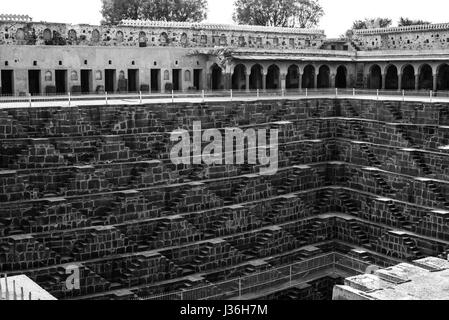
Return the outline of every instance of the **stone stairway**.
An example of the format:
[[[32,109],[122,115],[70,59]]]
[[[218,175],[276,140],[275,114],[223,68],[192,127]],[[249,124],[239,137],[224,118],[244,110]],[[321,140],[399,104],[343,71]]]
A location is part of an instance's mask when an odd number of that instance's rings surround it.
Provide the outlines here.
[[[436,199],[443,207],[448,208],[449,208],[449,202],[440,187],[434,182],[429,182],[428,181],[427,186],[436,196]]]
[[[386,204],[387,211],[392,214],[392,216],[398,227],[408,230],[412,230],[413,228],[413,223],[405,216],[400,211],[395,204],[394,201],[388,201]]]
[[[379,173],[375,172],[374,172],[370,175],[372,175],[376,182],[376,185],[380,186],[381,188],[382,193],[385,195],[390,195],[395,194],[395,192],[392,188]]]
[[[350,229],[352,232],[352,233],[360,243],[363,247],[370,248],[371,246],[371,244],[369,238],[365,232],[362,229],[357,221],[350,221],[349,224]]]
[[[409,252],[410,252],[412,256],[411,259],[414,260],[424,258],[424,256],[419,249],[416,244],[416,242],[409,237],[403,237],[403,243],[406,247],[408,251]]]
[[[364,154],[367,156],[368,162],[370,166],[379,167],[382,165],[382,164],[371,150],[370,146],[367,144],[364,144],[360,145],[360,148],[363,154]]]
[[[393,116],[396,121],[400,121],[403,120],[403,117],[401,112],[399,108],[395,103],[387,101],[386,102],[385,100],[384,105],[389,111]]]

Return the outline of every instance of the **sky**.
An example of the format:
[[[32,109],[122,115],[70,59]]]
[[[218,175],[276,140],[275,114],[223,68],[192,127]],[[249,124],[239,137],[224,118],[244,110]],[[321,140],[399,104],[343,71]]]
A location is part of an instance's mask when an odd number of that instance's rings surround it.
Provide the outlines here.
[[[325,11],[325,15],[317,28],[325,30],[326,35],[331,38],[338,37],[350,28],[354,20],[372,17],[387,17],[393,19],[394,23],[402,16],[414,19],[426,20],[434,23],[449,22],[448,10],[449,4],[447,0],[429,0],[423,1],[411,0],[319,0]],[[78,24],[78,23],[99,24],[101,17],[101,0],[27,0],[11,1],[1,0],[0,13],[17,14],[28,14],[36,21],[60,22]],[[217,23],[233,23],[232,19],[233,5],[234,0],[208,0],[209,4],[208,22]]]

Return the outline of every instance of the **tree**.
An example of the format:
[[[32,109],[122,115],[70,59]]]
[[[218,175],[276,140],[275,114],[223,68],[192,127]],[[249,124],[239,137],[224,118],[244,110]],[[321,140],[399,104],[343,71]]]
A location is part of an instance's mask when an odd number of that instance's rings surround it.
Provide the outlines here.
[[[417,25],[426,25],[431,24],[430,22],[422,20],[414,20],[407,18],[401,17],[398,23],[398,25],[399,27]]]
[[[358,20],[354,21],[352,28],[352,30],[368,29],[379,28],[386,28],[391,26],[392,24],[392,20],[387,18],[366,18],[363,20]]]
[[[140,15],[140,7],[142,0],[102,0],[102,11],[103,19],[102,24],[111,24],[115,25],[126,19],[130,19],[135,20],[139,19]]]
[[[316,26],[321,18],[324,14],[324,10],[320,5],[317,0],[279,0],[275,1],[271,0],[236,0],[234,4],[234,12],[233,17],[234,21],[241,24],[283,27],[288,27],[311,28]]]
[[[103,24],[111,24],[115,25],[126,19],[136,20],[139,19],[146,20],[169,21],[194,22],[200,22],[207,18],[207,0],[102,0],[103,8],[102,6]]]

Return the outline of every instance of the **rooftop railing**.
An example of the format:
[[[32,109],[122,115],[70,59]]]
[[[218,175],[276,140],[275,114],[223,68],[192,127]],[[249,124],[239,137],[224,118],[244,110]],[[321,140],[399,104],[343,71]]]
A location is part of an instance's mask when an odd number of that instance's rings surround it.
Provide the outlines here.
[[[170,292],[158,295],[137,298],[136,300],[214,300],[237,299],[243,300],[261,297],[276,291],[288,289],[306,281],[315,275],[320,272],[327,271],[334,273],[339,270],[355,274],[362,274],[366,272],[368,268],[373,269],[373,265],[365,261],[362,261],[350,256],[338,253],[328,253],[289,265],[276,268],[242,277],[187,290],[183,290],[175,292]]]
[[[431,103],[436,102],[449,103],[449,91],[436,91],[422,90],[418,91],[394,90],[350,89],[341,89],[330,88],[326,89],[283,89],[265,90],[260,89],[252,90],[213,90],[191,91],[151,92],[101,93],[72,93],[44,95],[32,95],[28,94],[0,96],[0,109],[15,108],[73,107],[84,106],[133,105],[146,104],[189,103],[224,102],[229,101],[249,101],[287,99],[291,100],[317,98],[383,100],[421,102]]]

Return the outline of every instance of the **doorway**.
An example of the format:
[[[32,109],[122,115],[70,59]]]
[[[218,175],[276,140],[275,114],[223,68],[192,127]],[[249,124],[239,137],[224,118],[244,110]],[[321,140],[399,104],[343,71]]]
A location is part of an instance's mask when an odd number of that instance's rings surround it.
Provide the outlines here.
[[[151,92],[159,92],[160,90],[160,80],[161,82],[160,73],[160,69],[151,69]]]
[[[139,82],[139,70],[137,69],[129,69],[128,72],[128,92],[133,92],[131,93],[138,92],[139,90],[138,86]]]
[[[67,91],[67,70],[56,70],[55,73],[55,77],[56,93],[59,94],[65,94]]]
[[[40,87],[41,89],[41,71],[39,70],[29,70],[28,73],[28,77],[29,93],[32,95],[39,95],[41,92]]]
[[[14,91],[13,84],[13,71],[11,70],[2,70],[1,73],[1,91],[0,93],[3,95],[13,95],[13,89]]]
[[[182,83],[181,74],[182,74],[181,69],[173,69],[172,73],[173,83],[173,90],[176,91],[181,91],[182,89],[181,81]]]
[[[81,70],[81,91],[83,94],[87,94],[91,92],[92,90],[92,70]]]
[[[115,91],[116,74],[116,70],[114,69],[106,69],[105,72],[105,91],[109,93],[114,93]]]
[[[201,90],[202,88],[201,81],[202,73],[202,69],[195,69],[194,72],[194,78],[193,80],[194,86],[196,89],[197,90]]]

